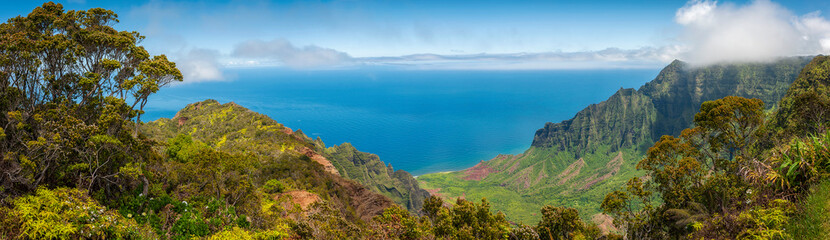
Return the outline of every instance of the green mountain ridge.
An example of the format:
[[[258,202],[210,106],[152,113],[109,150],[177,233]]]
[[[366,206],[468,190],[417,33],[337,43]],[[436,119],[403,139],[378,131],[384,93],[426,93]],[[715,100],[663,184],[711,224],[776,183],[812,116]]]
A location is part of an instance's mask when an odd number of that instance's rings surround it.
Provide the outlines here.
[[[423,175],[418,178],[424,188],[438,190],[437,193],[448,199],[463,196],[470,199],[485,197],[491,201],[494,209],[504,211],[511,220],[519,222],[535,222],[540,218],[534,214],[535,210],[545,205],[563,206],[577,208],[584,219],[592,219],[599,223],[605,222],[606,217],[600,214],[599,205],[606,193],[618,188],[631,178],[645,174],[635,167],[650,146],[662,135],[678,135],[681,130],[691,126],[694,114],[698,112],[701,103],[727,96],[739,96],[764,100],[767,109],[774,109],[802,68],[810,61],[809,57],[783,58],[771,63],[751,63],[714,65],[705,67],[692,67],[681,61],[676,60],[663,69],[655,78],[638,89],[621,89],[603,102],[591,105],[580,111],[571,119],[556,123],[548,123],[536,132],[531,147],[520,155],[502,155],[482,163],[476,167],[489,169],[485,175],[471,169],[449,173],[438,173]],[[477,180],[469,180],[470,174],[477,174]]]
[[[605,101],[590,106],[566,122],[546,124],[528,150],[518,155],[500,155],[464,171],[423,175],[420,180],[436,194],[426,198],[412,175],[384,164],[376,155],[360,152],[350,144],[329,147],[264,115],[235,104],[208,100],[187,105],[173,118],[144,123],[139,119],[148,97],[170,82],[183,81],[182,73],[163,55],[151,56],[139,43],[143,38],[138,32],[116,31],[111,25],[118,21],[115,12],[99,8],[63,11],[63,5],[47,2],[24,17],[16,17],[0,25],[0,87],[0,239],[541,239],[827,239],[830,223],[830,56],[817,56],[804,65],[807,58],[789,58],[770,63],[737,64],[692,68],[676,60],[640,90],[622,89]],[[439,196],[456,199],[451,205]]]
[[[386,166],[376,155],[359,151],[348,143],[326,148],[321,139],[313,140],[309,138],[300,130],[294,131],[267,116],[252,111],[232,102],[220,105],[217,100],[206,100],[188,105],[179,112],[172,119],[164,118],[145,124],[142,128],[143,132],[160,142],[173,138],[179,134],[187,134],[221,151],[240,152],[257,155],[278,157],[281,152],[292,151],[309,157],[321,163],[326,170],[347,179],[351,179],[407,208],[412,212],[419,212],[429,193],[419,188],[418,183],[410,174],[402,170],[394,171],[390,166]]]
[[[222,104],[215,100],[210,100],[189,104],[177,113],[172,119],[164,118],[143,124],[141,128],[142,133],[159,142],[164,142],[182,135],[203,143],[217,151],[246,156],[268,162],[274,161],[280,162],[298,158],[308,160],[310,165],[317,165],[327,173],[315,172],[318,181],[331,181],[328,186],[316,192],[343,191],[344,200],[335,195],[331,197],[339,210],[352,209],[354,215],[367,221],[392,204],[391,200],[379,194],[364,192],[361,184],[342,179],[337,172],[326,168],[326,164],[318,159],[314,153],[309,153],[307,149],[314,149],[314,143],[300,131],[294,132],[267,116],[252,111],[233,102]],[[295,176],[298,172],[290,175],[296,185],[309,185],[304,187],[294,187],[300,189],[312,189],[321,187],[298,180],[303,177]],[[302,166],[295,159],[295,164]],[[343,212],[347,216],[351,213]]]
[[[358,151],[355,147],[347,143],[326,148],[318,138],[318,149],[337,169],[343,177],[354,180],[377,192],[389,197],[412,212],[418,213],[423,206],[424,200],[429,197],[429,192],[420,188],[418,183],[412,175],[403,170],[394,170],[391,165],[385,166],[377,155]]]

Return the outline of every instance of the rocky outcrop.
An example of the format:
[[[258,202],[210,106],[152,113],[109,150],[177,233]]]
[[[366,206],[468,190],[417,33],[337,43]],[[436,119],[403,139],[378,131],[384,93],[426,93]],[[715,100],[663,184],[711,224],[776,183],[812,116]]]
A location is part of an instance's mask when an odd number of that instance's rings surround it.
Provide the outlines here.
[[[340,176],[340,173],[330,161],[318,153],[309,148],[305,147],[299,147],[298,152],[308,157],[312,160],[322,165],[327,172]]]

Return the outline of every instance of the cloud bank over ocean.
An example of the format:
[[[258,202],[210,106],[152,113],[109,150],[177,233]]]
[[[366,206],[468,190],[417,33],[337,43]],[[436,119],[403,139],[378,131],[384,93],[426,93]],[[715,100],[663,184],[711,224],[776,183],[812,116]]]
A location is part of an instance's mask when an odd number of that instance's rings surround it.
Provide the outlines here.
[[[440,54],[428,52],[394,56],[354,56],[346,50],[313,44],[299,44],[283,37],[245,40],[238,42],[224,52],[203,48],[194,48],[181,54],[174,54],[186,78],[191,82],[224,80],[229,78],[222,75],[222,67],[278,67],[309,70],[355,68],[362,67],[382,67],[406,69],[465,70],[523,70],[572,69],[659,68],[676,58],[697,65],[703,65],[732,62],[766,62],[779,57],[824,54],[830,54],[830,22],[818,11],[798,16],[785,7],[767,0],[757,0],[742,4],[726,3],[708,0],[691,0],[674,12],[671,26],[664,39],[653,44],[629,49],[613,47],[597,50],[558,50],[530,52],[479,52],[459,50]],[[426,36],[433,41],[446,36],[431,33]],[[551,42],[551,49],[557,49],[556,44]]]
[[[280,62],[287,66],[297,68],[303,68],[325,66],[338,65],[352,61],[352,57],[346,53],[327,48],[311,45],[303,47],[297,47],[285,39],[276,39],[269,41],[252,40],[240,43],[235,46],[231,54],[232,57],[247,59],[273,61]]]

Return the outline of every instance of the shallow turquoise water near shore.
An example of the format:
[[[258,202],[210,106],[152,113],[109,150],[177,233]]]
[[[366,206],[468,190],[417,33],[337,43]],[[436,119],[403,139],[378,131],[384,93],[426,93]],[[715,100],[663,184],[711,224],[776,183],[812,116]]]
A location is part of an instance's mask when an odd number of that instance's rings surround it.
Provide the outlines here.
[[[181,84],[163,89],[151,97],[142,120],[150,121],[163,117],[170,118],[186,104],[207,99],[215,99],[223,103],[233,101],[254,111],[262,113],[295,130],[299,129],[312,138],[320,137],[328,146],[349,142],[362,151],[378,154],[383,161],[416,175],[432,172],[460,170],[503,153],[518,154],[530,147],[535,131],[548,122],[557,122],[571,118],[577,112],[590,104],[602,101],[621,88],[637,88],[657,76],[659,69],[610,70],[500,71],[452,71],[358,70],[299,71],[296,70],[261,69],[232,69],[225,73],[232,77],[226,81]]]

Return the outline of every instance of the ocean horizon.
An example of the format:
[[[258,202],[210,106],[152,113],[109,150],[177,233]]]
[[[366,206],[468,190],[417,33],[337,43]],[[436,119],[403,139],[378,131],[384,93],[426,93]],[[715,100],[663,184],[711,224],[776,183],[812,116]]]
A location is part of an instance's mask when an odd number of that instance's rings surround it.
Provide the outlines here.
[[[320,137],[328,147],[348,142],[361,151],[377,154],[381,160],[397,169],[402,169],[416,176],[428,173],[461,170],[501,154],[520,154],[530,146],[535,132],[547,122],[558,122],[572,118],[581,109],[604,100],[621,88],[638,88],[659,74],[659,69],[498,71],[470,70],[343,70],[309,71],[262,68],[228,69],[226,75],[234,76],[228,81],[184,83],[164,88],[150,98],[142,119],[147,122],[162,118],[172,118],[178,110],[190,103],[211,99],[224,103],[232,102],[268,116],[296,131],[300,129],[311,138]]]

